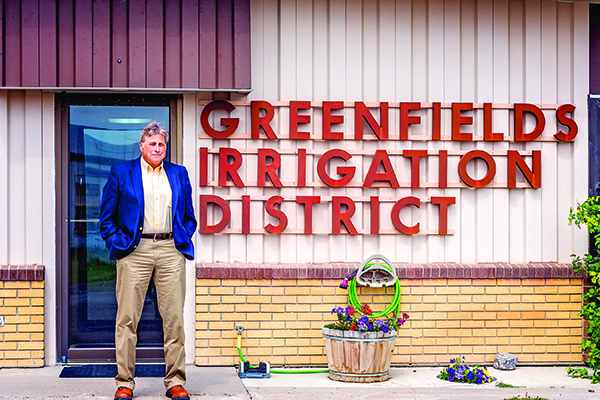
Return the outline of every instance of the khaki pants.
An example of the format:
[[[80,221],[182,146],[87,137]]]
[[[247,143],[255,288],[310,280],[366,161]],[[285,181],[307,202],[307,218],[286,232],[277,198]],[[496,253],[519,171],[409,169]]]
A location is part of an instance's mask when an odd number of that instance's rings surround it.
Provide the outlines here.
[[[173,240],[165,240],[141,239],[137,248],[130,254],[117,262],[117,274],[116,291],[118,307],[116,322],[116,354],[118,374],[115,380],[117,387],[123,386],[134,389],[135,356],[137,339],[137,329],[150,279],[153,279],[157,290],[158,306],[163,322],[166,375],[164,381],[166,389],[176,385],[184,385],[186,380],[183,315],[185,292],[185,258],[175,247]]]

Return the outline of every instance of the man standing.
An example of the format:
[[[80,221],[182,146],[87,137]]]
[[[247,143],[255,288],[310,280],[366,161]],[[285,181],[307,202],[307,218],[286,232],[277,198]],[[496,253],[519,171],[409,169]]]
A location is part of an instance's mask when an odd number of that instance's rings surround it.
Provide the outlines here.
[[[186,382],[183,315],[185,292],[185,259],[194,259],[194,247],[191,239],[196,229],[196,223],[191,195],[192,191],[187,171],[184,167],[164,161],[169,133],[156,122],[152,122],[141,131],[140,143],[141,157],[136,160],[118,163],[112,166],[102,197],[100,215],[100,231],[109,251],[110,259],[115,260],[117,270],[116,293],[118,306],[115,337],[118,374],[115,380],[117,388],[114,399],[123,400],[131,399],[133,395],[137,330],[150,278],[154,280],[157,292],[159,311],[163,320],[166,373],[164,380],[167,396],[176,400],[189,400],[189,395],[183,386]]]

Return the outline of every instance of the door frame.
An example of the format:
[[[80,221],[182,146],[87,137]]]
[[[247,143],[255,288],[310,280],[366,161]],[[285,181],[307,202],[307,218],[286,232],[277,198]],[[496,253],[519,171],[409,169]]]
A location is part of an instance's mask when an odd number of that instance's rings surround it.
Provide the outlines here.
[[[69,235],[69,105],[112,105],[119,106],[142,105],[169,105],[170,116],[169,149],[169,155],[172,162],[181,163],[182,96],[175,94],[150,94],[63,93],[55,95],[56,159],[56,244],[57,275],[56,280],[57,287],[56,296],[56,355],[58,363],[73,363],[116,362],[115,348],[99,348],[83,347],[75,349],[69,349],[69,268],[70,264]],[[138,362],[164,362],[164,351],[162,347],[141,347],[136,349],[136,358]]]

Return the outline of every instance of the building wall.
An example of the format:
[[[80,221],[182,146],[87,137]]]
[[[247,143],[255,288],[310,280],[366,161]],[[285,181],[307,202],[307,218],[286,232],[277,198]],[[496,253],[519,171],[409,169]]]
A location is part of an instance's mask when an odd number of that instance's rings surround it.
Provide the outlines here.
[[[187,159],[192,181],[197,183],[194,195],[213,194],[229,201],[232,220],[221,234],[197,234],[196,327],[196,364],[229,365],[237,363],[235,324],[245,325],[243,345],[250,361],[266,360],[278,365],[326,364],[321,327],[332,320],[330,310],[347,302],[346,293],[337,288],[340,279],[371,254],[382,253],[394,263],[397,271],[435,262],[466,274],[439,276],[440,269],[402,276],[402,309],[412,316],[400,333],[392,363],[441,364],[458,355],[466,355],[468,362],[491,362],[498,352],[514,352],[522,363],[581,363],[582,323],[577,313],[581,306],[582,276],[571,276],[570,255],[587,251],[587,234],[567,224],[568,209],[587,198],[588,179],[587,124],[588,64],[588,5],[541,1],[398,0],[252,1],[252,92],[246,96],[232,93],[229,98],[197,93],[195,117],[198,136]],[[433,195],[456,197],[447,217],[450,234],[401,235],[395,232],[389,217],[393,201],[406,196],[420,197],[423,207],[401,215],[406,225],[419,221],[423,229],[435,229],[439,213],[428,203]],[[461,182],[457,170],[458,159],[473,148],[492,154],[497,166],[497,175],[488,187],[473,189]],[[353,159],[333,164],[356,166],[356,175],[346,188],[331,188],[322,183],[316,173],[317,158],[334,147],[348,151]],[[354,101],[367,102],[377,121],[379,102],[389,102],[390,140],[379,140],[365,127],[365,140],[354,140]],[[541,138],[525,143],[514,142],[514,103],[538,104],[548,122]],[[532,189],[520,175],[518,188],[507,187],[507,150],[519,150],[531,166],[531,151],[541,151],[541,188]],[[410,159],[399,157],[402,150],[448,151],[448,188],[437,188],[438,157],[420,161],[421,188],[411,188]],[[225,139],[212,139],[199,122],[205,106],[213,99],[228,99],[236,108],[233,112],[216,111],[208,120],[218,130],[220,118],[240,118],[237,132]],[[388,150],[401,187],[360,187],[377,149]],[[331,196],[347,196],[356,200],[356,213],[352,220],[359,235],[331,235]],[[284,188],[257,186],[257,150],[261,148],[274,148],[282,154],[279,174]],[[275,105],[272,127],[279,139],[251,139],[251,102],[262,99]],[[245,186],[218,185],[218,151],[225,146],[242,152],[243,163],[238,172]],[[473,125],[465,128],[477,138],[464,142],[449,140],[452,123],[450,103],[474,102]],[[322,101],[345,101],[344,124],[335,128],[346,135],[344,140],[322,140]],[[574,104],[579,133],[573,142],[561,143],[552,137],[560,128],[554,113],[559,104]],[[310,140],[289,140],[290,100],[311,101],[310,122],[298,128],[311,134]],[[288,231],[275,235],[265,233],[264,225],[279,222],[265,213],[265,201],[276,194],[285,197],[280,209],[288,216]],[[422,124],[410,127],[409,140],[399,140],[399,102],[421,102],[424,108],[411,114],[421,117]],[[303,235],[304,211],[293,199],[299,196],[321,196],[323,204],[313,210],[314,235]],[[493,128],[506,136],[502,142],[483,142],[483,103],[493,103]],[[381,204],[381,227],[387,234],[369,235],[370,195],[389,199]],[[558,262],[559,266],[530,276],[503,273],[531,262]],[[391,297],[389,290],[367,289],[361,297],[380,311]],[[307,187],[297,187],[297,148],[307,148]],[[441,141],[431,141],[433,101],[442,103]],[[208,186],[198,187],[200,172],[198,149],[208,148]],[[250,234],[242,234],[242,195],[250,196]],[[479,180],[486,172],[486,165],[474,162],[467,170]],[[207,212],[210,225],[218,222],[222,214],[215,206]],[[327,264],[338,265],[344,273],[334,276]],[[534,129],[534,120],[525,120],[526,133]],[[301,276],[298,264],[309,271]]]
[[[220,147],[233,147],[244,153],[240,175],[247,187],[201,187],[199,194],[215,194],[228,198],[232,211],[231,232],[220,235],[198,235],[196,242],[200,261],[283,262],[359,261],[374,253],[383,253],[393,261],[418,263],[439,261],[468,263],[489,262],[570,261],[570,254],[586,252],[586,234],[567,225],[568,208],[586,199],[587,179],[588,5],[538,1],[326,1],[257,1],[252,2],[253,90],[247,97],[231,94],[232,103],[237,107],[230,116],[240,118],[240,126],[233,136],[218,141],[205,134],[198,119],[210,96],[197,94],[196,129],[200,134],[194,148],[209,148],[209,181],[217,181],[216,153]],[[431,108],[415,112],[424,122],[410,128],[411,140],[362,140],[320,141],[322,114],[319,104],[325,100],[346,102],[351,105],[342,113],[346,121],[338,130],[352,135],[354,120],[353,101],[390,102],[390,135],[398,135],[398,102],[466,102],[494,104],[493,131],[506,133],[507,139],[499,142],[424,141],[431,130]],[[449,207],[448,227],[454,232],[449,235],[331,235],[331,205],[328,199],[334,194],[358,199],[353,223],[359,231],[369,229],[369,196],[396,198],[413,195],[420,198],[424,206],[401,217],[420,221],[422,229],[436,229],[438,210],[427,203],[431,196],[456,196],[456,204]],[[397,153],[390,157],[400,183],[410,182],[410,160],[396,154],[405,149],[444,150],[449,151],[449,188],[436,189],[438,159],[434,156],[420,162],[422,188],[376,188],[364,190],[360,187],[376,148]],[[299,195],[321,195],[324,203],[314,209],[315,235],[292,234],[266,235],[263,226],[278,221],[264,212],[264,201],[273,194],[292,199]],[[280,189],[256,186],[256,148],[274,148],[282,151],[281,181],[296,181],[296,148],[308,148],[307,182],[317,182],[302,189],[291,185]],[[314,168],[318,157],[329,148],[343,148],[354,156],[345,164],[356,166],[357,173],[347,188],[330,188],[320,183]],[[489,187],[473,189],[461,184],[457,171],[458,158],[474,148],[493,154],[497,164],[497,176]],[[521,150],[530,165],[530,151],[541,150],[541,188],[507,188],[507,150]],[[541,104],[548,123],[541,139],[517,144],[513,138],[513,103]],[[246,100],[265,100],[275,104],[275,117],[271,125],[281,140],[250,140],[250,107]],[[299,127],[312,133],[312,140],[289,140],[289,100],[313,101],[314,108],[304,114],[311,116],[311,123]],[[558,104],[574,103],[579,133],[573,142],[562,143],[552,138],[559,128],[554,113]],[[303,229],[303,208],[286,199],[281,207],[289,219],[288,230]],[[251,229],[260,233],[240,234],[241,195],[251,195]],[[389,215],[393,202],[381,203],[381,228],[394,230]],[[474,136],[482,136],[484,111],[479,107],[472,114]],[[442,136],[451,134],[451,109],[442,109]],[[472,176],[482,177],[486,170],[484,163],[472,163]],[[225,112],[212,119],[218,128],[218,118],[229,116]],[[526,131],[533,129],[533,121],[527,120]],[[219,220],[218,210],[211,218]]]
[[[44,365],[45,355],[45,299],[44,266],[0,266],[0,316],[4,316],[4,325],[0,327],[0,367],[39,367]]]
[[[401,310],[411,316],[400,330],[392,359],[392,365],[426,365],[447,363],[450,358],[463,355],[469,363],[491,363],[499,352],[508,352],[517,356],[520,364],[575,364],[583,362],[580,350],[583,320],[577,315],[581,305],[582,279],[502,279],[401,279]],[[269,361],[274,365],[326,365],[327,361],[321,327],[336,320],[331,314],[332,308],[346,305],[347,291],[339,289],[339,280],[323,279],[198,279],[196,293],[196,365],[236,365],[239,359],[236,347],[236,324],[244,325],[242,345],[244,357],[254,365],[261,361]],[[392,300],[394,289],[360,288],[359,300],[372,306],[375,312],[383,311]]]
[[[4,231],[0,238],[0,266],[25,266],[42,265],[46,266],[44,300],[50,306],[45,309],[45,321],[46,337],[51,338],[43,350],[47,351],[46,360],[55,360],[55,336],[56,254],[55,165],[54,94],[43,93],[39,90],[0,90],[0,225]]]
[[[63,0],[41,0],[33,2],[8,2],[0,11],[0,39],[3,43],[3,51],[0,55],[0,86],[16,88],[46,88],[102,90],[109,88],[124,88],[153,89],[160,88],[185,89],[248,90],[250,86],[249,15],[249,0],[192,0],[99,2]]]
[[[587,236],[566,224],[568,209],[587,197],[587,129],[586,98],[588,87],[588,5],[535,1],[308,1],[255,1],[251,1],[252,94],[229,94],[232,101],[263,100],[278,103],[273,127],[283,138],[288,133],[289,100],[364,102],[464,102],[506,104],[521,102],[543,104],[548,123],[543,139],[521,145],[512,141],[464,143],[455,142],[347,140],[336,142],[249,139],[249,107],[239,103],[232,116],[241,117],[240,136],[229,140],[209,140],[200,126],[200,114],[212,93],[185,94],[183,110],[183,163],[188,167],[196,201],[200,192],[240,198],[244,193],[252,196],[252,228],[261,230],[266,223],[276,221],[264,213],[264,199],[276,194],[291,198],[300,195],[343,195],[355,198],[377,195],[390,198],[412,195],[425,199],[438,195],[456,196],[457,202],[449,212],[449,225],[454,234],[445,236],[290,234],[277,235],[251,234],[196,235],[197,261],[239,261],[242,270],[247,263],[288,263],[332,261],[357,262],[374,253],[383,253],[394,261],[414,263],[438,261],[459,263],[552,261],[569,262],[569,254],[586,252]],[[302,146],[319,154],[332,147],[352,151],[358,178],[364,175],[371,159],[366,154],[381,148],[396,151],[407,149],[447,150],[459,154],[475,148],[497,153],[499,166],[506,164],[503,154],[510,149],[542,152],[542,188],[534,189],[481,188],[474,190],[459,186],[448,188],[395,189],[379,188],[364,192],[359,186],[333,190],[322,185],[304,188],[199,188],[199,147],[253,149],[271,147],[288,151]],[[54,126],[54,95],[36,90],[0,90],[0,223],[7,235],[0,235],[0,265],[45,265],[45,360],[55,362],[56,258],[56,192],[55,145],[59,137]],[[211,334],[204,325],[205,312],[194,293],[215,282],[194,279],[194,269],[189,267],[186,311],[187,348],[198,347],[197,362],[203,362],[204,341],[193,344],[194,339]],[[573,143],[559,143],[551,138],[557,128],[551,105],[573,103],[580,133]],[[499,107],[494,113],[494,128],[511,136],[511,109]],[[303,212],[293,203],[283,203],[292,229],[302,229]],[[315,211],[316,226],[323,233],[330,229],[330,205]],[[368,229],[368,203],[357,201],[357,217],[353,221],[359,229]],[[405,218],[419,218],[423,225],[432,226],[438,215],[427,207]],[[294,181],[295,158],[286,154],[281,168],[283,180]],[[403,183],[409,181],[409,164],[397,156],[393,161]],[[411,133],[416,137],[430,131],[430,110],[420,111],[424,123]],[[420,169],[425,181],[434,181],[437,165],[425,161]],[[254,173],[257,157],[245,155],[244,180]],[[253,287],[259,283],[225,279],[219,283],[224,287]],[[321,114],[318,108],[310,112],[313,122],[309,128],[318,137]],[[345,131],[351,131],[354,111],[351,107],[344,111]],[[442,133],[449,133],[451,120],[448,108],[443,110]],[[481,133],[482,109],[473,112],[475,134]],[[398,110],[391,107],[390,132],[398,131]],[[229,343],[229,317],[224,310],[223,338]],[[419,279],[403,283],[407,287],[429,287]],[[240,214],[240,201],[232,199],[232,213]],[[331,299],[321,299],[322,320]],[[299,279],[289,287],[317,284]],[[319,290],[331,290],[333,283],[326,279]],[[312,318],[313,310],[305,307],[301,318]],[[288,299],[284,309],[294,310],[295,298]],[[343,304],[346,298],[335,291],[336,304]],[[240,300],[213,294],[224,303]],[[277,286],[276,281],[262,280],[259,285]],[[226,356],[229,364],[235,358],[219,350],[218,357]],[[574,328],[569,333],[579,341],[581,333]],[[240,229],[239,218],[232,221],[231,229]],[[272,353],[279,344],[263,343]],[[555,336],[558,346],[566,342],[562,335]],[[455,168],[449,180],[459,184]],[[317,159],[309,155],[308,165],[313,166]],[[314,172],[306,180],[319,181]],[[497,280],[488,282],[491,288],[498,286]],[[389,216],[390,202],[382,213]],[[473,173],[484,173],[479,164]],[[448,278],[446,287],[457,286]],[[275,334],[286,335],[287,328]],[[468,283],[456,281],[461,288]]]

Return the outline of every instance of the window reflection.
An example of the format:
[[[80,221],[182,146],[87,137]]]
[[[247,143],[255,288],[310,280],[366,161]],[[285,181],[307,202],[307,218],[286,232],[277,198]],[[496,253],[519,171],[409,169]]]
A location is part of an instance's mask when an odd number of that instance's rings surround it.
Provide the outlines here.
[[[70,105],[69,110],[69,230],[70,250],[69,347],[114,347],[114,326],[117,307],[115,293],[115,262],[109,259],[107,250],[99,232],[98,220],[102,193],[111,166],[115,163],[140,157],[139,144],[140,131],[151,121],[159,121],[169,132],[169,106],[120,106]],[[162,346],[162,330],[160,317],[158,313],[155,289],[151,283],[140,323],[138,346]]]

